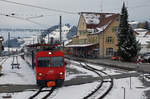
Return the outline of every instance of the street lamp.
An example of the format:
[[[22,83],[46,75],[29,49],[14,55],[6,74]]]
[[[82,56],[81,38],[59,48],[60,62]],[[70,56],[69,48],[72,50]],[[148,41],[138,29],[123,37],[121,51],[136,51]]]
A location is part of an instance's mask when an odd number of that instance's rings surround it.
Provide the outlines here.
[[[124,98],[122,99],[125,99],[125,87],[122,87],[124,91]]]

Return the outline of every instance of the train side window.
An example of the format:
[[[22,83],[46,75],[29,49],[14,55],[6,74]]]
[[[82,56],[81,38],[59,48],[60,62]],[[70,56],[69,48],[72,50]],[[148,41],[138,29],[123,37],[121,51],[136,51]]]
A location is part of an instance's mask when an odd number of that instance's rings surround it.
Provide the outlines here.
[[[50,58],[48,57],[38,57],[37,60],[37,66],[40,67],[50,67]]]

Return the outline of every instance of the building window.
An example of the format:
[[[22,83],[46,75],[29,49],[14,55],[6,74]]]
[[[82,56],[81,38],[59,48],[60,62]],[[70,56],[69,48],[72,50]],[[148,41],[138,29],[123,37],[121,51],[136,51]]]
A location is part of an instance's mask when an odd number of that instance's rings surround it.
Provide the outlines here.
[[[115,19],[117,20],[115,21],[118,21],[119,23],[120,19],[119,17]]]
[[[107,43],[112,43],[113,41],[112,37],[107,37],[106,40]]]
[[[112,31],[117,33],[119,31],[119,27],[118,26],[114,26],[112,29]]]
[[[106,48],[106,55],[108,56],[112,56],[114,52],[113,49],[114,48]]]
[[[79,42],[79,44],[86,44],[87,43],[87,39],[80,39]]]
[[[85,34],[87,32],[84,30],[79,30],[80,35],[81,34]]]

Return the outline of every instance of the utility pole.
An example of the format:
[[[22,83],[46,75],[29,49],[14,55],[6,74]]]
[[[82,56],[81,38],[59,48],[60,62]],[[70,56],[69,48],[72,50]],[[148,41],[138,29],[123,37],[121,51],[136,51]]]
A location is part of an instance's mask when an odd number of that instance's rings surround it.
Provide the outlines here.
[[[102,58],[104,58],[104,27],[102,25],[102,52],[101,50],[102,54]],[[100,11],[102,14],[103,12],[103,0],[101,0]],[[103,19],[102,18],[102,20],[103,20]]]
[[[33,45],[34,43],[34,36],[33,38]]]
[[[10,45],[9,42],[10,44],[10,32],[8,32],[8,52],[10,55],[10,47],[9,49]]]
[[[62,22],[62,17],[60,15],[60,45],[62,42],[62,23],[61,20]]]
[[[48,44],[50,44],[49,36],[49,32],[48,35]]]
[[[130,76],[130,90],[131,88],[131,83],[132,85],[131,80],[131,73]]]
[[[102,36],[102,58],[104,58],[104,29],[103,27]]]
[[[126,93],[125,87],[122,87],[124,91],[124,97],[123,95],[124,98],[122,99],[125,99],[126,94],[125,91]]]

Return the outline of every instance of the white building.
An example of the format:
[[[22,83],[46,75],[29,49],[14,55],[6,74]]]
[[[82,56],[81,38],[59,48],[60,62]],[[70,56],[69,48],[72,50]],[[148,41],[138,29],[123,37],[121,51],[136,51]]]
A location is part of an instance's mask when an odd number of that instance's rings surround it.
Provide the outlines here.
[[[45,42],[48,42],[48,38],[50,39],[52,36],[54,39],[55,40],[59,40],[60,38],[60,29],[59,28],[55,30],[50,33],[48,33],[50,34],[45,37]],[[62,31],[61,34],[62,32],[61,36],[62,34],[61,38],[62,36],[62,41],[64,41],[68,40],[67,37],[67,33],[70,31],[71,27],[64,25],[66,26],[62,26]],[[49,36],[50,37],[48,37],[48,36]]]
[[[132,29],[136,29],[139,22],[136,21],[133,21],[129,22],[129,23],[132,28]]]
[[[149,41],[150,43],[150,35],[148,31],[146,29],[138,28],[139,29],[134,29],[137,33],[136,38],[141,44],[141,49],[140,53],[150,52],[150,48],[147,48],[148,44]]]

